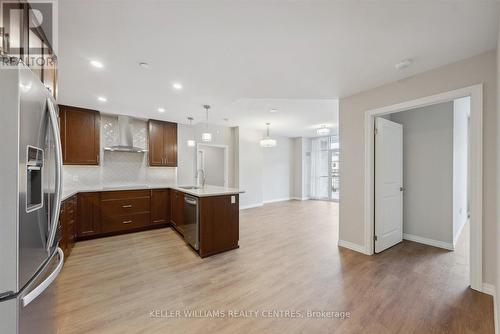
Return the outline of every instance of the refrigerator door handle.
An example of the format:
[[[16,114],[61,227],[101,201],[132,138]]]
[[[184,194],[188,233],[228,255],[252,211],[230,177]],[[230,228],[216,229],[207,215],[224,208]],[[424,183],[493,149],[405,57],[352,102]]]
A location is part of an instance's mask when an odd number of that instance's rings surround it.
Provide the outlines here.
[[[21,301],[23,307],[27,306],[48,288],[54,281],[58,276],[63,266],[64,260],[64,254],[62,250],[58,247],[55,253],[59,254],[59,262],[53,272],[43,281],[34,289],[22,298]]]
[[[61,205],[62,189],[62,152],[60,135],[58,123],[58,118],[54,104],[51,98],[47,98],[47,104],[49,115],[50,120],[49,120],[51,129],[52,129],[55,141],[55,162],[56,166],[55,171],[55,188],[54,205],[51,216],[51,223],[49,231],[49,236],[47,244],[47,251],[49,252],[54,242],[56,235],[57,228],[59,220],[60,209]]]

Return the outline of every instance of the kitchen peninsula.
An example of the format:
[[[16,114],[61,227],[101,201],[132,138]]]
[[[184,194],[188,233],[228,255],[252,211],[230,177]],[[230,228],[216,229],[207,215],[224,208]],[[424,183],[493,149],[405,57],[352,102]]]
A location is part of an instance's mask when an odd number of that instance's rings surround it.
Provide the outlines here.
[[[179,233],[201,258],[238,248],[239,230],[239,189],[207,185],[203,187],[183,186],[163,184],[132,184],[130,185],[83,187],[79,189],[64,189],[61,219],[61,244],[68,256],[75,241],[91,239],[164,227],[172,227]],[[189,209],[190,204],[194,203],[193,208]]]

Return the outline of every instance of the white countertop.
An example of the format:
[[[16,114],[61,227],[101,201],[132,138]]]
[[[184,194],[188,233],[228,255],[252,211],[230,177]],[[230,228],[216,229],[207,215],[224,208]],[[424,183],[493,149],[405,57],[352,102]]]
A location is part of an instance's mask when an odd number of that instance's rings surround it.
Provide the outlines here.
[[[76,188],[63,188],[62,201],[80,192],[93,192],[112,191],[127,190],[150,189],[163,189],[168,188],[173,189],[198,197],[229,195],[244,193],[244,191],[235,188],[206,185],[204,187],[197,189],[183,189],[183,185],[154,183],[155,184],[134,184],[112,185],[83,186]]]

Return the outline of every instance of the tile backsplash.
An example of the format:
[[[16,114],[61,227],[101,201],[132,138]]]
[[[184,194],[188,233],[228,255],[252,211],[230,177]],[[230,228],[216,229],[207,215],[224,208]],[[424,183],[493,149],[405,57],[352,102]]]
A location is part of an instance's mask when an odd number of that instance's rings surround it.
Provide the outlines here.
[[[63,175],[63,183],[65,188],[90,187],[96,185],[115,185],[138,184],[155,182],[170,183],[175,183],[177,178],[177,168],[161,167],[148,167],[148,153],[112,152],[103,150],[104,147],[112,146],[118,144],[118,121],[117,116],[105,115],[101,115],[101,162],[100,166],[64,166]],[[147,122],[142,120],[134,119],[132,122],[132,129],[134,146],[147,149]]]

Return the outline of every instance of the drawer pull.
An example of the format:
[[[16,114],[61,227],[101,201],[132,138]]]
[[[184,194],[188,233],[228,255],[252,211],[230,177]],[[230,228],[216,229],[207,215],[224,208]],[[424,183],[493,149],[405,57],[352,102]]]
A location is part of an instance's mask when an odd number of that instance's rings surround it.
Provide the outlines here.
[[[129,224],[133,222],[132,220],[126,220],[128,221],[124,221],[121,223],[125,224]]]
[[[123,205],[122,208],[132,208],[132,205],[130,204],[128,205]]]

